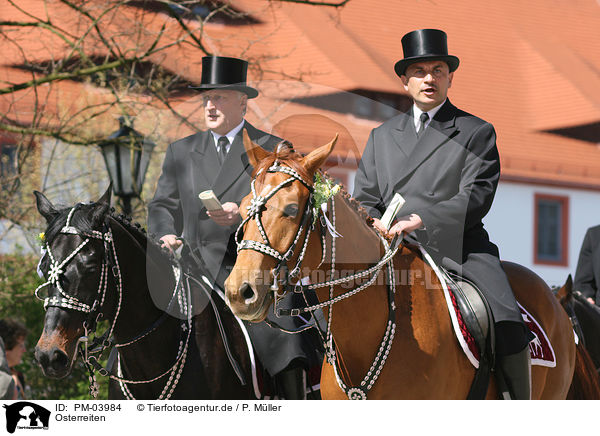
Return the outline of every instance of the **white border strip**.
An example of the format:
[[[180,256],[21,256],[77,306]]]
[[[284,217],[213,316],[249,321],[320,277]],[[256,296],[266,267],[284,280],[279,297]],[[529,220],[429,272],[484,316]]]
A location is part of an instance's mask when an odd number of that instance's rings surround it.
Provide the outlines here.
[[[442,285],[449,313],[455,333],[455,335],[462,349],[473,366],[478,369],[479,367],[479,362],[472,353],[462,335],[452,301],[449,292],[447,284],[445,279],[438,267],[433,261],[431,257],[422,246],[420,243],[419,248],[423,256],[429,265],[435,272]]]

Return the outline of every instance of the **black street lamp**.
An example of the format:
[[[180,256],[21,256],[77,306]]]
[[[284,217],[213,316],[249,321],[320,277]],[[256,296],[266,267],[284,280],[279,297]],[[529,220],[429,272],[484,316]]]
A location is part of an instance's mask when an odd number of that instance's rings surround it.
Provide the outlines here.
[[[101,150],[113,188],[114,194],[122,199],[123,211],[126,215],[131,215],[131,199],[140,196],[151,155],[155,145],[152,141],[145,139],[140,133],[133,129],[133,122],[129,121],[124,117],[119,117],[120,129],[110,135],[104,142],[100,143]]]

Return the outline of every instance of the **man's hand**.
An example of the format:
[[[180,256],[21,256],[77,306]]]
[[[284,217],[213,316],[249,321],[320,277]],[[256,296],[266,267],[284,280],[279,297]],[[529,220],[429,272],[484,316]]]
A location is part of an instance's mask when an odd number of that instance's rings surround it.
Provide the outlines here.
[[[239,208],[237,204],[232,202],[228,202],[223,204],[222,205],[223,210],[207,211],[207,215],[216,223],[222,226],[230,226],[239,222],[240,215],[239,214]]]
[[[177,236],[172,234],[168,234],[160,238],[161,243],[162,242],[161,246],[169,248],[169,250],[174,251],[178,249],[182,244],[181,240],[177,239]]]
[[[374,218],[373,221],[373,227],[381,233],[385,235],[386,233],[387,235],[387,230],[379,218]]]
[[[394,225],[389,229],[388,234],[392,236],[397,235],[401,236],[402,233],[409,233],[415,230],[419,229],[423,227],[423,223],[420,217],[415,214],[411,214],[411,215],[400,217]]]
[[[593,298],[589,297],[587,297],[587,301],[590,302],[590,303],[595,305],[595,302]]]

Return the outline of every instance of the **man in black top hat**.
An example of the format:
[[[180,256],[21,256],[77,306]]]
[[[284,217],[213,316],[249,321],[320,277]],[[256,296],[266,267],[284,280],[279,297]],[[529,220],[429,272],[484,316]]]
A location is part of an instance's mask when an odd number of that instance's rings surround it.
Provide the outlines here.
[[[401,39],[405,58],[396,63],[395,70],[414,103],[410,110],[391,119],[372,131],[362,157],[356,177],[354,195],[375,219],[374,226],[382,231],[387,232],[379,219],[396,193],[400,193],[406,201],[395,224],[389,230],[390,235],[415,232],[418,239],[439,263],[476,283],[482,290],[490,303],[496,324],[496,348],[498,368],[504,373],[512,399],[530,399],[530,382],[529,331],[524,324],[509,283],[500,263],[498,249],[490,240],[482,222],[492,203],[500,175],[500,165],[494,129],[492,125],[455,107],[446,97],[459,62],[459,58],[448,54],[446,34],[442,30],[424,29],[408,33]]]
[[[182,244],[179,236],[183,236],[188,245],[189,258],[198,263],[213,285],[222,289],[236,258],[236,246],[233,236],[240,221],[239,202],[249,193],[252,167],[249,163],[242,140],[242,130],[246,130],[251,140],[271,152],[281,139],[254,128],[244,118],[248,99],[257,97],[259,91],[246,85],[247,61],[225,57],[203,57],[202,64],[201,90],[207,131],[200,132],[175,142],[168,147],[155,195],[148,208],[149,231],[158,235],[163,244],[173,250]],[[303,399],[305,394],[304,369],[312,351],[302,335],[288,335],[263,323],[246,324],[254,347],[263,366],[277,381],[282,391],[278,393],[288,399]],[[222,210],[208,212],[197,195],[205,190],[212,190],[222,205]]]

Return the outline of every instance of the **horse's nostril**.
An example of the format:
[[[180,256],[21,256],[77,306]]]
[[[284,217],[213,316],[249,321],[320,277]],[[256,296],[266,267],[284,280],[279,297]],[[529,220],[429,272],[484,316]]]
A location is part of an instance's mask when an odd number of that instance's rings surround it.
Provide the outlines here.
[[[68,364],[69,363],[68,358],[66,354],[60,350],[55,350],[52,354],[52,356],[50,362],[53,369],[58,370],[64,369]]]
[[[249,300],[253,298],[254,296],[254,292],[251,286],[247,283],[243,283],[243,284],[240,288],[240,293],[244,299],[245,300]]]
[[[44,353],[40,348],[36,347],[34,354],[35,357],[42,367],[47,367],[49,362],[49,358],[47,353]]]

